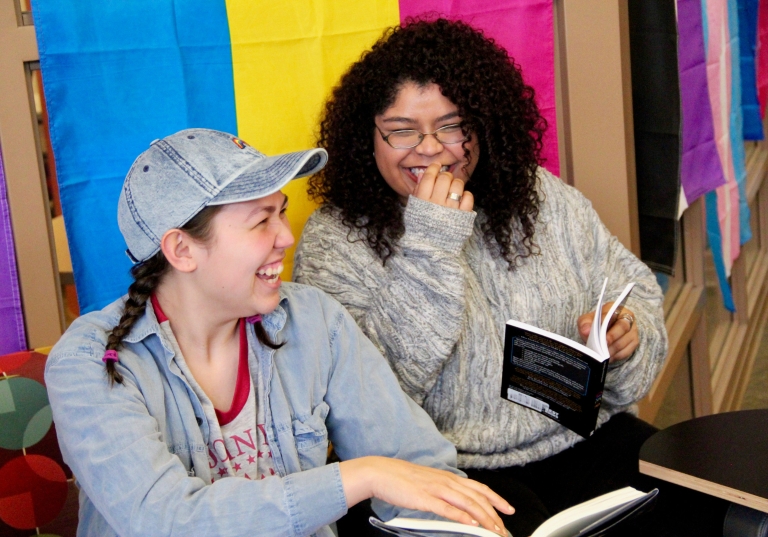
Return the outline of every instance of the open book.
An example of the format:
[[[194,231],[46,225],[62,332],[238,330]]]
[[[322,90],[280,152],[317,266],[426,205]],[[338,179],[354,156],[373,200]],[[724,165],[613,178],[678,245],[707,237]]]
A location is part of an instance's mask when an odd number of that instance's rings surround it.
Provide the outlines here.
[[[579,504],[554,515],[539,526],[530,537],[593,537],[605,535],[610,531],[616,529],[615,535],[620,535],[617,526],[641,512],[647,511],[653,504],[658,493],[658,489],[645,493],[630,487],[625,487]],[[371,516],[370,524],[388,533],[405,537],[444,536],[451,535],[456,536],[499,537],[499,535],[487,529],[453,522],[417,519],[413,518],[396,518],[385,523]]]
[[[583,345],[560,335],[514,320],[508,321],[506,327],[501,397],[537,411],[587,438],[593,434],[596,426],[608,365],[609,352],[606,337],[612,317],[628,296],[634,285],[630,283],[624,289],[605,316],[595,315],[587,343]],[[602,312],[606,280],[603,286],[595,311]]]

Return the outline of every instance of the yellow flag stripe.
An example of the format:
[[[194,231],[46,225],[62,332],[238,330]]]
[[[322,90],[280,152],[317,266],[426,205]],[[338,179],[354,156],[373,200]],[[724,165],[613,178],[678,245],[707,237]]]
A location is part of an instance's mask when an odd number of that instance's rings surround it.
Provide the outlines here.
[[[349,66],[380,37],[384,29],[399,23],[398,0],[374,0],[363,2],[352,0],[293,0],[289,2],[242,0],[226,0],[231,40],[238,136],[268,155],[299,150],[314,146],[321,110],[329,92]],[[297,241],[307,219],[316,206],[306,195],[306,179],[291,182],[283,191],[290,197],[288,216]],[[293,248],[286,258],[284,277],[289,280],[293,265]]]

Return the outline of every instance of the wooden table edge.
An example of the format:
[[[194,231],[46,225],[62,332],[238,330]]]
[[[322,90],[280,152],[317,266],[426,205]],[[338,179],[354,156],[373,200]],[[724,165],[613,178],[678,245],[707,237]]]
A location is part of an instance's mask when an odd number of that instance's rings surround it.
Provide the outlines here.
[[[692,489],[763,512],[768,513],[768,499],[741,491],[658,465],[640,460],[639,465],[640,473],[661,479],[687,488]]]

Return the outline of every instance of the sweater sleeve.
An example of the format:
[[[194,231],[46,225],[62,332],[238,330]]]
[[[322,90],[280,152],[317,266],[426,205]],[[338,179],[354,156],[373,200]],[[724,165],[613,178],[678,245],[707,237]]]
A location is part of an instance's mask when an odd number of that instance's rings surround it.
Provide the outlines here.
[[[405,231],[399,242],[398,249],[386,262],[384,269],[373,271],[371,265],[381,263],[362,240],[356,237],[329,215],[318,212],[309,220],[296,253],[294,280],[321,288],[344,305],[364,332],[389,361],[403,388],[417,403],[422,404],[455,346],[465,320],[465,266],[459,257],[464,245],[471,234],[476,213],[446,208],[411,196],[404,212]]]
[[[604,279],[608,279],[604,299],[609,302],[615,300],[628,283],[635,282],[635,286],[625,303],[626,307],[634,313],[639,336],[639,346],[628,359],[619,361],[609,366],[603,398],[605,404],[613,406],[626,406],[635,403],[648,393],[666,358],[668,344],[663,312],[663,294],[652,271],[623,245],[604,225],[588,200],[578,192],[555,179],[568,192],[574,216],[573,221],[581,224],[573,228],[583,239],[577,242],[574,237],[574,244],[583,244],[585,248],[581,258],[589,268],[590,287],[594,293],[592,303],[596,304]]]

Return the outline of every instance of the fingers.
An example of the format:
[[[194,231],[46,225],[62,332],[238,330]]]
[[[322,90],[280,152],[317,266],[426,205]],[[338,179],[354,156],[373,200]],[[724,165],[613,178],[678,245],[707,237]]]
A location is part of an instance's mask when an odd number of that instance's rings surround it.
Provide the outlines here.
[[[465,211],[469,212],[473,210],[474,204],[474,198],[471,192],[465,190],[462,197],[461,201],[459,205],[459,209]]]
[[[578,317],[577,321],[577,325],[580,336],[585,342],[587,341],[591,328],[595,314],[595,312],[589,312]]]
[[[439,165],[434,164],[427,167],[420,179],[414,192],[414,195],[419,198],[430,202],[434,188],[436,178],[439,171]]]
[[[495,508],[500,510],[507,514],[513,514],[515,510],[506,500],[491,489],[491,488],[484,484],[470,479],[461,480],[466,486],[475,490],[488,500]]]
[[[612,325],[606,336],[607,341],[611,358],[611,362],[628,358],[635,350],[639,344],[639,333],[636,325],[634,321],[634,314],[626,308],[622,308],[618,317],[614,320]]]
[[[426,502],[423,510],[432,512],[447,519],[470,525],[478,526],[479,522],[473,519],[472,516],[463,510],[458,508],[443,500],[436,498],[431,498]]]
[[[400,460],[377,457],[364,457],[343,462],[342,479],[349,506],[352,500],[360,501],[361,495],[374,496],[386,502],[406,508],[432,512],[449,519],[466,524],[479,525],[497,533],[505,532],[503,523],[494,509],[495,504],[503,512],[511,514],[514,510],[509,504],[484,485],[442,470],[422,466]],[[363,491],[360,495],[358,489]]]
[[[464,190],[464,182],[460,179],[456,178],[449,172],[440,171],[441,167],[439,163],[432,163],[424,172],[414,192],[414,196],[427,201],[446,207],[468,211],[472,211],[474,204],[474,200],[473,196]]]
[[[470,519],[468,523],[481,526],[494,532],[501,533],[504,526],[500,518],[485,496],[467,485],[468,480],[458,477],[456,482],[450,484],[439,491],[435,491],[437,497],[456,509],[458,513],[446,508],[447,512],[460,517],[457,521],[465,521],[467,514]]]
[[[636,326],[631,329],[623,332],[617,337],[613,343],[609,343],[610,362],[614,362],[618,360],[622,360],[628,358],[635,351],[639,344],[639,337]],[[625,330],[626,322],[620,322],[622,321],[616,323],[617,326],[622,327],[621,330]]]
[[[471,514],[475,514],[475,519],[484,527],[491,529],[490,523],[493,523],[493,531],[499,531],[504,527],[503,522],[496,511],[496,508],[509,515],[514,513],[514,508],[505,500],[500,496],[494,492],[487,486],[481,483],[468,479],[458,478],[458,484],[461,488],[460,492],[468,497],[474,502],[464,506],[465,510]],[[479,512],[474,511],[478,507],[483,510]]]
[[[453,178],[452,174],[448,172],[439,172],[436,177],[432,194],[429,200],[434,203],[445,206],[449,206],[448,203],[454,201],[447,198],[451,192],[461,196],[463,193],[464,186],[462,181]],[[456,202],[456,207],[459,205]]]
[[[464,183],[459,179],[453,178],[450,184],[447,197],[446,206],[451,208],[458,209],[460,206],[460,202],[463,201],[464,187]]]

